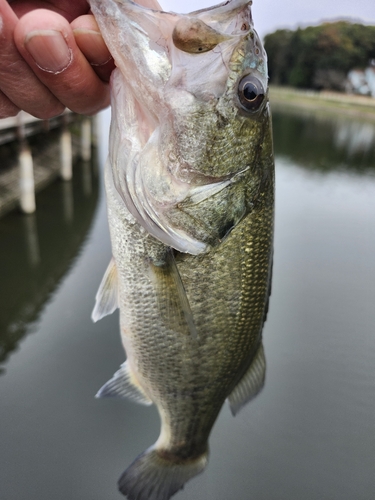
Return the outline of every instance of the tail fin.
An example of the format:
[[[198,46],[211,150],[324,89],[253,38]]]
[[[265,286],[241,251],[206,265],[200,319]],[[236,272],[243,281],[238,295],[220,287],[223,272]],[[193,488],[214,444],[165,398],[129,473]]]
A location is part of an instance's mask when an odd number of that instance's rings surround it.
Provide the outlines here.
[[[196,459],[176,463],[161,457],[155,447],[151,447],[138,457],[123,474],[120,478],[118,484],[120,492],[130,500],[167,500],[173,495],[181,489],[188,480],[202,472],[207,464],[208,456],[207,452]]]

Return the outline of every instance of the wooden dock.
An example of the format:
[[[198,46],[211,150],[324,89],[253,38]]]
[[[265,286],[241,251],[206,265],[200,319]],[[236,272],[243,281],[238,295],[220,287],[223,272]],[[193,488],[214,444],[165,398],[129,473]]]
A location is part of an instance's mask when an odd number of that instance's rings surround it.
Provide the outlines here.
[[[88,161],[91,157],[92,133],[92,119],[67,111],[60,116],[47,120],[40,120],[21,111],[16,117],[0,119],[0,216],[19,206],[24,213],[31,213],[36,210],[35,193],[39,191],[59,177],[68,182],[73,174],[72,164],[78,158]]]

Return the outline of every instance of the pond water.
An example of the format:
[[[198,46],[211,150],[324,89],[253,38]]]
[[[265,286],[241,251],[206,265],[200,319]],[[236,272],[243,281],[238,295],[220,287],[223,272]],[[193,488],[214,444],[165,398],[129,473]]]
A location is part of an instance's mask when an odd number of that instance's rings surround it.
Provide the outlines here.
[[[267,371],[265,390],[234,419],[225,405],[210,437],[210,461],[205,473],[188,483],[175,499],[216,500],[371,500],[375,490],[375,126],[352,118],[326,118],[274,109],[274,125],[277,183],[274,279],[269,315],[264,331]],[[57,183],[37,196],[38,212],[29,218],[15,212],[0,220],[0,499],[9,500],[112,500],[124,498],[116,489],[117,478],[136,456],[156,440],[159,432],[159,420],[155,409],[142,407],[126,401],[94,399],[95,392],[116,371],[124,357],[119,337],[117,312],[94,325],[89,321],[95,293],[111,256],[102,183],[98,186],[95,167],[77,166],[72,184]],[[103,129],[99,155],[100,172],[106,157],[108,111],[100,116]]]

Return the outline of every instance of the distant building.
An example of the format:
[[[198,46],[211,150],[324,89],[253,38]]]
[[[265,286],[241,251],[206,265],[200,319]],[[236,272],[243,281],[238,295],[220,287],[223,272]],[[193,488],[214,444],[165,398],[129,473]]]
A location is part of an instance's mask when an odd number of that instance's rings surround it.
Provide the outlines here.
[[[349,72],[347,76],[345,88],[346,92],[351,93],[365,95],[369,95],[375,98],[375,61],[371,60],[371,65],[364,70],[358,69],[354,69]]]
[[[365,74],[366,80],[369,88],[370,94],[373,97],[375,97],[375,65],[367,68],[366,67]]]

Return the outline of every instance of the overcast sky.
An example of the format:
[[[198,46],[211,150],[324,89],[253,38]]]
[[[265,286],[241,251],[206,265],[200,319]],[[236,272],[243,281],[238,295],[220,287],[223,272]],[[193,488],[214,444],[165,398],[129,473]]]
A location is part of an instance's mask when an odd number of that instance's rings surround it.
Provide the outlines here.
[[[361,21],[367,24],[375,24],[375,0],[253,0],[253,15],[255,28],[261,37],[279,28],[294,28],[298,26],[305,26],[318,23],[323,20],[333,20],[345,18],[349,18]],[[211,6],[221,2],[217,0],[159,0],[159,2],[165,10],[171,10],[175,12],[188,12]]]

